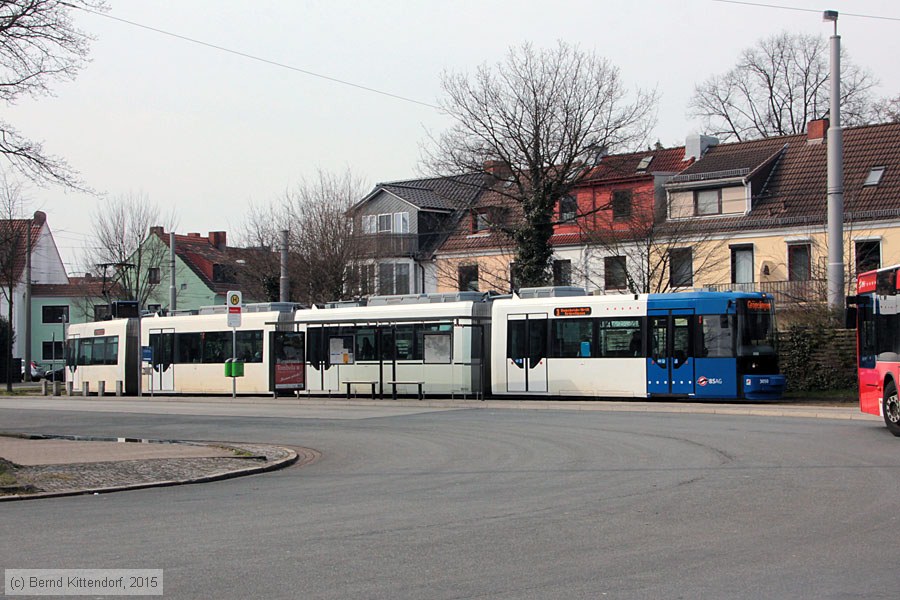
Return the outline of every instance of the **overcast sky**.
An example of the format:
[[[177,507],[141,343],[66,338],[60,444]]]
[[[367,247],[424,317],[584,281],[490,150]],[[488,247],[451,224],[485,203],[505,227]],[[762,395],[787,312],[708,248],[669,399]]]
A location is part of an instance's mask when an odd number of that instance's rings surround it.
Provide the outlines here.
[[[249,203],[266,204],[320,169],[342,171],[349,168],[369,184],[416,177],[426,133],[442,131],[449,123],[433,108],[272,65],[104,17],[80,13],[76,22],[95,37],[90,63],[73,82],[54,84],[55,97],[26,100],[6,109],[5,118],[26,136],[43,142],[47,152],[66,158],[90,187],[109,195],[144,194],[166,211],[175,210],[179,233],[226,230],[232,242]],[[892,0],[817,1],[807,0],[759,0],[760,4],[787,6],[809,11],[787,10],[711,0],[554,0],[459,0],[455,1],[343,0],[111,0],[108,15],[423,103],[435,104],[440,96],[440,75],[443,70],[470,71],[483,62],[496,63],[508,48],[527,41],[543,48],[564,40],[606,57],[618,66],[628,87],[657,88],[661,96],[654,138],[668,146],[679,145],[699,127],[684,114],[695,84],[734,65],[741,50],[780,30],[830,36],[832,25],[821,21],[821,10],[839,10],[842,45],[854,62],[870,69],[881,82],[877,95],[900,95],[900,4]],[[95,197],[54,188],[30,188],[29,210],[44,210],[70,275],[83,271],[82,248],[91,243],[91,221],[100,201]],[[855,17],[846,13],[883,17],[878,19]]]

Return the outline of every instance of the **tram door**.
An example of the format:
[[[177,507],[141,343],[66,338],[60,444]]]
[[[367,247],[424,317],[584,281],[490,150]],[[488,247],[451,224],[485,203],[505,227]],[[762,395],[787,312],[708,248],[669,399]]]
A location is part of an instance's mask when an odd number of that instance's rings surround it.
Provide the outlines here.
[[[168,329],[150,329],[149,335],[152,357],[151,384],[148,389],[157,392],[171,392],[175,390],[175,372],[174,363],[175,335],[173,327]]]
[[[78,346],[80,338],[80,334],[71,334],[67,341],[66,352],[66,363],[68,370],[67,381],[73,381],[73,389],[80,389],[82,385],[81,371],[78,369],[77,360],[79,350]]]
[[[507,353],[506,368],[508,392],[548,392],[547,358],[548,318],[547,313],[508,314],[507,327]]]
[[[652,309],[648,311],[650,354],[647,361],[648,394],[688,395],[695,393],[695,382],[692,335],[695,320],[692,309],[676,309],[670,310]]]

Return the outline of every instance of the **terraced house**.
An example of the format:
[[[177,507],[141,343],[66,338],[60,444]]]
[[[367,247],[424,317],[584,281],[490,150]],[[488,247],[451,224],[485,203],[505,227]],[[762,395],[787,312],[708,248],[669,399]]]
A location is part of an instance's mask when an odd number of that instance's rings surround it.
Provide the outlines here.
[[[825,301],[827,172],[826,151],[827,120],[811,121],[806,135],[783,136],[747,142],[710,146],[702,158],[668,181],[668,226],[691,225],[695,232],[694,242],[685,245],[678,263],[673,261],[669,276],[676,288],[706,287],[766,291],[776,294],[782,304]],[[900,261],[900,124],[881,124],[844,129],[844,238],[847,292],[853,294],[856,273]]]

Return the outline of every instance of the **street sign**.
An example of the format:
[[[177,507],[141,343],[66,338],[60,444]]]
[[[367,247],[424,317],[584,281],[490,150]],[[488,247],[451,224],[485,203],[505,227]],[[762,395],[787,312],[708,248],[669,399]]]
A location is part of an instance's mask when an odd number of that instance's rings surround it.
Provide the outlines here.
[[[226,296],[227,314],[227,326],[229,327],[236,328],[241,326],[242,293],[239,291],[228,291]]]

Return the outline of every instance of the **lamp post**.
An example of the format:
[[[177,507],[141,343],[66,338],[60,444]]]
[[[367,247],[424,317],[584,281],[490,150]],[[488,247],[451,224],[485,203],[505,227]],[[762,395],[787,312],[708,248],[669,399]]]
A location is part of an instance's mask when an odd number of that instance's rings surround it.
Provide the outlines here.
[[[840,310],[844,305],[844,294],[843,201],[843,186],[842,133],[840,118],[840,37],[837,33],[838,11],[829,10],[823,12],[823,21],[834,22],[834,32],[830,39],[830,97],[829,126],[827,134],[827,238],[828,254],[827,277],[827,299],[829,307],[836,311]]]

